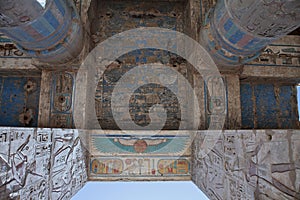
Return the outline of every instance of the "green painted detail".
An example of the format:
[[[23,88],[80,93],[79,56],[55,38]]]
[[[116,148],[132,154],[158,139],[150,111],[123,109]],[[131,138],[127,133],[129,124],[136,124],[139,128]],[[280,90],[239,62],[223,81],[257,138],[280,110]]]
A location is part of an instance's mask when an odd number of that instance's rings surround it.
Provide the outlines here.
[[[3,42],[9,43],[13,42],[9,39],[7,38],[0,37],[0,42],[5,43]]]
[[[156,145],[148,145],[146,149],[143,153],[144,154],[157,154],[161,153],[176,154],[182,152],[184,152],[188,146],[190,141],[190,137],[178,137],[174,136],[173,138],[158,138],[161,139],[159,140],[164,139],[166,141]],[[135,150],[134,145],[125,145],[119,142],[117,138],[110,138],[93,136],[92,141],[93,147],[99,151],[99,153],[132,153],[136,154],[137,152]],[[148,137],[149,138],[144,138],[142,139],[146,141],[155,140],[154,138]],[[123,137],[125,138],[121,138],[121,139],[126,140],[133,140],[135,139]]]

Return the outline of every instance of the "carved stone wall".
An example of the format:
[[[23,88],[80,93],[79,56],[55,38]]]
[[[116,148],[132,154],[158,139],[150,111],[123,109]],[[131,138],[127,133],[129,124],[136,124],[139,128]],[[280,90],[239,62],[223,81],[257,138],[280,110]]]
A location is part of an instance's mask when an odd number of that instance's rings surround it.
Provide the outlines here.
[[[64,129],[59,128],[74,128],[74,93],[76,86],[76,71],[80,64],[69,64],[63,68],[57,65],[43,64],[45,70],[41,71],[33,65],[41,66],[41,64],[22,54],[10,40],[0,34],[0,126],[28,126],[45,128],[20,128],[4,127],[0,128],[0,199],[70,199],[87,181],[154,180],[192,180],[210,199],[300,199],[300,130],[281,130],[277,128],[296,129],[300,127],[296,103],[295,84],[300,82],[299,36],[287,36],[266,47],[259,57],[241,67],[220,66],[226,90],[225,96],[208,95],[208,89],[215,80],[211,79],[205,83],[200,75],[182,58],[169,52],[153,49],[141,49],[124,55],[108,66],[98,85],[95,96],[98,121],[103,129],[116,129],[103,131],[93,130],[85,132],[87,138],[79,138],[78,130]],[[181,112],[177,97],[167,88],[157,84],[144,85],[134,92],[129,102],[130,119],[124,117],[123,121],[130,120],[141,126],[149,124],[149,108],[158,103],[163,104],[168,114],[164,130],[158,133],[151,131],[119,131],[111,111],[111,95],[116,84],[121,77],[137,65],[159,63],[175,69],[189,81],[197,93],[200,107],[200,130],[207,129],[215,109],[222,108],[218,114],[226,114],[224,129],[232,129],[223,132],[210,153],[204,157],[200,157],[199,152],[207,132],[198,130],[194,144],[190,145],[192,139],[189,131],[175,131],[181,121]],[[74,0],[81,17],[85,32],[85,46],[77,61],[82,59],[91,47],[120,32],[139,27],[155,27],[166,28],[182,32],[197,40],[206,15],[216,2],[215,0],[121,1]],[[177,77],[162,77],[172,84],[177,84]],[[243,128],[254,129],[260,128],[267,129],[273,128],[279,130],[234,130]],[[212,53],[219,51],[220,46],[213,46]],[[239,35],[233,34],[231,40],[241,39]],[[222,28],[237,28],[229,23]],[[185,88],[179,88],[181,96],[185,94]],[[195,105],[183,103],[189,108]],[[225,99],[226,105],[219,104]]]
[[[299,45],[300,41],[300,37],[298,36],[287,36],[274,42],[270,45],[265,48],[259,57],[247,65],[258,66],[268,65],[277,66],[299,66],[300,64],[300,49]]]
[[[204,157],[199,155],[205,136],[209,137],[206,132],[198,132],[192,148],[193,153],[192,156],[192,179],[197,186],[211,199],[221,200],[222,199],[300,199],[300,172],[299,168],[300,136],[300,130],[248,130],[242,131],[240,130],[232,131],[224,131],[210,152]]]
[[[0,128],[0,199],[70,199],[77,191],[81,189],[87,180],[85,156],[77,130],[47,129],[23,128]]]

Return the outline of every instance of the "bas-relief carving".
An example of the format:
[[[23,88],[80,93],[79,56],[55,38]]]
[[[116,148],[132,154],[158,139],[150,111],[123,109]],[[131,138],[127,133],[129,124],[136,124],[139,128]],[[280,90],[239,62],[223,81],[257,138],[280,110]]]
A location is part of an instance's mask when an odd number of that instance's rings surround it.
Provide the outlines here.
[[[158,161],[158,170],[160,174],[165,175],[165,174],[168,175],[175,174],[180,175],[189,174],[190,170],[190,163],[188,160],[184,159],[170,160],[172,159],[162,159]]]
[[[36,187],[43,182],[48,182],[49,175],[49,171],[45,167],[49,161],[50,154],[43,157],[38,156],[36,151],[34,137],[34,129],[23,129],[5,128],[1,130],[2,141],[0,145],[1,155],[0,154],[1,160],[1,188],[6,188],[9,192],[11,196],[21,195],[20,196],[27,195],[30,197],[31,195],[44,196],[43,187],[40,192],[35,192],[35,194],[30,194],[31,190]],[[41,144],[37,142],[37,148],[41,146]],[[29,187],[28,183],[32,183]]]
[[[122,131],[106,131],[102,132],[98,131],[91,132],[89,137],[90,145],[90,155],[89,178],[92,180],[119,180],[123,179],[132,180],[163,180],[167,179],[174,180],[190,180],[190,147],[191,137],[188,131],[177,132],[173,131],[161,132],[157,134],[152,131],[131,132],[127,131],[125,135]]]
[[[199,131],[193,147],[195,157],[192,164],[192,177],[196,184],[212,199],[299,199],[299,184],[300,172],[299,168],[300,132],[295,130],[253,130],[244,131],[225,131],[211,152],[202,159],[198,157],[199,146],[205,137],[203,132]],[[2,128],[0,136],[1,144],[0,168],[1,196],[21,197],[64,199],[68,199],[81,188],[86,180],[85,165],[79,138],[76,130],[8,128]],[[188,157],[150,157],[138,155],[123,157],[114,157],[92,156],[90,162],[90,170],[89,179],[98,180],[129,179],[135,177],[147,180],[180,180],[188,180],[190,176],[190,166]]]
[[[3,57],[14,58],[26,57],[21,51],[17,49],[15,45],[11,43],[1,43],[0,46],[0,53],[1,51],[0,57],[3,58]]]
[[[202,178],[197,179],[198,183],[203,179],[208,181],[201,181],[202,187],[207,188],[207,193],[213,199],[223,199],[227,196],[221,194],[226,190],[232,195],[230,199],[252,199],[255,197],[253,192],[259,182],[258,191],[267,191],[256,196],[262,198],[289,198],[285,194],[294,194],[294,191],[299,191],[299,184],[294,186],[291,180],[285,177],[287,172],[299,180],[299,169],[293,164],[288,163],[269,165],[270,160],[275,159],[274,155],[270,158],[265,151],[275,149],[279,146],[267,147],[262,148],[262,144],[257,144],[258,140],[255,133],[250,131],[252,134],[243,134],[242,139],[235,135],[230,135],[217,143],[216,147],[204,162],[197,162],[193,167],[203,169],[207,174],[201,174]],[[36,140],[44,144],[36,147],[36,158],[40,157],[46,159],[48,155],[48,144],[55,149],[57,155],[53,161],[54,165],[54,174],[52,187],[55,189],[55,198],[63,197],[68,198],[68,193],[61,193],[68,190],[67,186],[70,182],[67,176],[73,173],[66,170],[62,169],[63,163],[71,157],[67,152],[73,148],[71,144],[73,139],[68,135],[59,135],[55,143],[48,143],[49,134],[36,135]],[[150,168],[152,175],[159,174],[159,171],[173,172],[175,167],[158,168],[151,167],[151,160],[147,158],[136,159],[134,158],[127,158],[127,160],[107,160],[103,161],[102,170],[99,174],[108,173],[104,167],[110,165],[110,161],[114,161],[112,165],[120,166],[122,161],[122,168],[115,167],[120,170],[126,166],[125,171],[129,174],[141,174],[143,170],[149,173]],[[271,49],[267,48],[260,58],[257,64],[265,63],[283,65],[299,64],[297,57],[298,48],[286,48],[279,51],[271,45]],[[57,102],[52,105],[53,110],[52,117],[57,124],[55,126],[59,127],[62,123],[67,128],[72,122],[72,118],[70,114],[63,114],[68,108],[67,100],[59,104],[59,98],[56,98]],[[43,198],[47,198],[49,187],[40,178],[36,185],[32,184],[25,192],[22,191],[23,196],[29,197],[36,195]],[[300,151],[299,137],[292,136],[292,144],[285,142],[293,148],[298,148],[298,150],[294,151],[292,156],[294,160],[300,157],[299,153]],[[147,141],[139,142],[136,139],[133,144],[138,143],[138,148],[132,148],[141,152],[145,146],[150,146]],[[1,169],[1,173],[11,166],[0,156]],[[22,155],[24,158],[24,153],[14,153],[15,158],[23,167]],[[2,173],[0,180],[7,180],[12,173]],[[11,183],[18,183],[17,180],[22,183],[23,179],[19,177],[19,171],[14,179]],[[4,134],[0,136],[0,140],[5,142],[11,137]],[[263,166],[258,168],[258,155],[260,155]],[[127,141],[123,142],[118,138],[117,142],[125,146],[129,144]],[[14,48],[10,53],[6,51],[5,55],[10,55],[14,54]],[[28,180],[34,179],[29,176],[38,177],[40,176],[29,174]],[[2,145],[0,150],[7,151],[8,146],[2,148]],[[35,188],[40,188],[41,192],[36,193]],[[160,162],[154,159],[152,161],[157,164]],[[241,140],[245,141],[241,144],[236,144]],[[236,150],[241,148],[246,152]],[[54,110],[60,112],[54,114]],[[77,149],[75,144],[75,151],[80,151]],[[18,196],[18,193],[11,194]],[[283,154],[288,153],[283,150]],[[138,167],[138,165],[143,165],[143,167]],[[279,178],[281,182],[276,182]],[[21,152],[26,151],[22,148]],[[285,162],[291,162],[289,159]],[[277,186],[273,187],[271,183]],[[81,178],[76,181],[80,182]],[[268,61],[264,57],[268,57]],[[57,94],[53,96],[59,97]],[[183,167],[183,171],[187,168]],[[290,172],[294,170],[296,173]],[[281,155],[285,158],[288,157]],[[74,170],[76,171],[76,165]],[[147,170],[143,169],[147,167]]]
[[[223,127],[224,122],[227,112],[228,108],[227,101],[228,101],[226,93],[227,93],[227,88],[225,88],[226,83],[224,77],[221,78],[212,76],[207,79],[205,83],[205,94],[206,108],[207,124],[206,126],[211,128],[218,129],[222,127]],[[218,80],[221,79],[223,80]]]
[[[56,129],[56,130],[47,129],[13,128],[1,128],[0,131],[0,189],[0,199],[18,198],[21,199],[68,199],[78,191],[83,186],[87,179],[84,155],[82,151],[77,131]]]
[[[27,56],[22,53],[19,49],[17,49],[16,45],[9,39],[7,37],[0,33],[0,58],[28,58]]]
[[[50,125],[51,127],[60,128],[72,128],[73,126],[73,95],[75,84],[75,74],[72,72],[53,72],[52,75],[51,92]]]
[[[58,74],[55,74],[54,77],[53,84],[53,88],[54,90],[52,91],[53,95],[53,110],[56,112],[66,112],[70,110],[72,105],[72,94],[74,82],[73,77],[71,74],[67,73],[62,73]]]
[[[204,139],[204,133],[199,132],[194,144],[193,149],[194,158],[192,168],[192,178],[196,185],[212,199],[296,199],[300,198],[299,185],[300,172],[299,167],[299,154],[300,132],[295,130],[262,130],[252,131],[225,131],[222,135],[213,149],[205,158],[198,158],[199,147]]]
[[[126,74],[129,70],[133,69],[137,64],[135,61],[137,57],[143,58],[146,63],[152,63],[150,57],[154,57],[163,58],[169,60],[167,65],[171,66],[171,63],[174,63],[172,68],[178,70],[181,74],[186,73],[186,66],[182,60],[178,60],[162,51],[143,50],[139,52],[135,51],[132,55],[127,54],[120,58],[119,59],[120,63],[115,62],[106,69],[103,77],[98,83],[95,96],[96,112],[99,123],[103,129],[119,129],[119,128],[113,117],[111,106],[112,96],[115,86],[121,77]],[[154,124],[159,124],[160,120],[150,120],[149,111],[154,104],[162,104],[166,110],[167,114],[167,119],[163,129],[166,130],[177,130],[180,124],[180,118],[183,114],[180,111],[182,105],[180,105],[176,95],[168,88],[160,84],[155,84],[153,83],[144,85],[135,90],[131,97],[128,105],[131,118],[127,117],[122,110],[124,107],[119,107],[118,115],[122,116],[123,122],[129,122],[133,121],[140,126],[145,126],[151,123]],[[178,84],[178,77],[161,77],[165,80],[163,81],[172,83],[176,85]],[[182,95],[186,94],[186,89],[182,86],[177,89],[182,91]],[[132,79],[128,84],[129,86],[137,84],[136,80]],[[129,63],[124,60],[131,57],[135,62]]]
[[[299,45],[295,44],[281,44],[277,42],[266,47],[259,57],[247,65],[268,65],[289,66],[299,66],[300,64],[300,49]],[[293,41],[292,37],[290,41]]]
[[[123,179],[134,180],[168,180],[168,178],[174,180],[190,180],[190,158],[186,157],[177,158],[175,157],[158,157],[136,156],[131,157],[108,157],[104,158],[100,157],[91,157],[90,164],[89,179],[94,180],[119,180]]]
[[[243,0],[238,1],[232,0],[227,0],[227,6],[230,10],[231,14],[240,25],[249,32],[255,34],[259,36],[268,37],[273,37],[285,35],[299,27],[299,11],[296,7],[300,5],[298,1],[283,1],[285,0],[272,1]]]
[[[92,32],[92,38],[95,45],[113,35],[123,31],[139,27],[157,27],[166,28],[179,31],[183,31],[183,10],[185,7],[182,2],[156,2],[154,5],[153,2],[136,2],[134,6],[129,2],[123,2],[106,2],[98,8],[96,15],[98,19],[94,21],[97,25]],[[139,49],[123,55],[116,60],[117,61],[108,66],[96,89],[96,111],[99,123],[103,129],[120,129],[112,116],[111,103],[111,97],[114,88],[119,79],[135,66],[148,63],[163,63],[177,70],[182,74],[186,74],[186,62],[173,53],[157,49]],[[180,112],[180,105],[175,95],[166,87],[161,84],[147,84],[139,88],[133,93],[129,103],[129,109],[131,118],[129,118],[122,112],[123,106],[119,110],[117,114],[121,116],[124,123],[133,121],[138,125],[146,127],[149,124],[160,124],[159,120],[150,120],[149,113],[150,108],[156,104],[163,104],[167,112],[167,119],[163,129],[168,130],[177,130],[179,126],[181,117]],[[177,77],[172,78],[168,77],[161,77],[167,82],[177,81]],[[130,84],[137,84],[133,78]],[[177,88],[182,90],[186,92],[185,88]],[[137,43],[140,43],[138,39]]]
[[[53,154],[52,163],[51,176],[52,198],[55,199],[70,199],[72,195],[73,195],[82,188],[87,179],[86,169],[85,162],[85,157],[83,151],[78,133],[76,130],[69,130],[53,129],[53,141],[52,156]]]
[[[0,69],[1,69],[0,73],[6,75],[7,75],[6,69],[7,70],[8,70],[10,75],[14,74],[17,75],[28,76],[28,72],[30,71],[34,74],[38,74],[40,73],[38,69],[34,66],[32,64],[32,58],[27,56],[17,48],[17,47],[11,40],[7,38],[4,34],[0,33]]]

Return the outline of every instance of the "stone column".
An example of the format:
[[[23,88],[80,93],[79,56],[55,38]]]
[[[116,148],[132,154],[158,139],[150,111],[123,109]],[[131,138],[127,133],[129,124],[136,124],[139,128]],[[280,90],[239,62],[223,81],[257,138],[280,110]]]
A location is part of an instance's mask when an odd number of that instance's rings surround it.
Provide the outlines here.
[[[216,63],[220,66],[239,66],[252,60],[259,56],[262,49],[273,41],[285,35],[299,27],[300,14],[298,9],[300,2],[296,0],[286,1],[288,0],[281,0],[277,1],[273,0],[268,1],[252,0],[243,0],[239,1],[231,0],[220,0],[214,9],[209,14],[204,26],[201,30],[200,35],[200,42],[210,53]]]
[[[16,43],[18,48],[28,56],[33,58],[37,58],[40,61],[53,64],[64,64],[74,59],[79,55],[83,48],[83,31],[78,13],[73,1],[69,0],[65,1],[53,0],[48,0],[44,6],[35,0],[26,1],[16,0],[11,1],[5,0],[0,2],[0,31],[6,35]]]

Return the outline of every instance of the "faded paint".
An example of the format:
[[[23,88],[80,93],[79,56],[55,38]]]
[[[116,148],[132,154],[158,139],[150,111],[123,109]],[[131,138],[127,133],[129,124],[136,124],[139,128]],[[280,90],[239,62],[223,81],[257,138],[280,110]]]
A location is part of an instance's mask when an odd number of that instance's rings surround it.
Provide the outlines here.
[[[35,0],[31,0],[29,3],[37,5],[26,7],[30,4],[26,4],[24,7],[22,1],[15,0],[14,2],[8,3],[6,1],[2,2],[6,7],[8,4],[10,9],[5,9],[1,10],[2,16],[8,17],[7,21],[11,21],[14,23],[6,23],[4,27],[3,24],[0,28],[0,31],[6,35],[14,41],[19,49],[29,57],[37,58],[46,63],[59,64],[68,62],[78,56],[82,49],[83,43],[83,32],[78,14],[76,8],[71,0],[64,1],[58,0],[54,0],[48,1],[45,9]],[[25,15],[21,17],[21,25],[19,19],[19,14]],[[26,18],[26,21],[22,22],[22,18]]]
[[[201,30],[200,43],[204,46],[211,55],[216,63],[221,67],[224,66],[239,66],[257,58],[263,48],[275,40],[285,35],[299,27],[299,10],[296,10],[297,5],[299,5],[299,1],[286,1],[282,0],[276,3],[267,3],[257,0],[245,1],[219,0],[216,6],[208,15],[205,22],[205,26]],[[272,12],[264,11],[272,8]],[[290,9],[282,9],[282,7],[288,8]]]
[[[40,83],[41,79],[38,77],[12,77],[0,76],[0,114],[1,112],[0,126],[22,126],[37,127],[38,123],[38,107],[39,101]]]
[[[294,85],[283,85],[263,84],[259,84],[241,83],[241,98],[242,124],[242,128],[253,129],[263,129],[282,128],[286,129],[297,128],[297,106],[295,102],[296,90]]]
[[[137,2],[134,8],[130,2],[107,2],[102,2],[98,9],[98,19],[93,22],[99,25],[92,28],[92,37],[95,45],[113,35],[129,29],[140,27],[157,27],[166,28],[179,31],[183,31],[183,2],[159,2],[155,3]],[[103,79],[99,82],[96,94],[96,111],[99,122],[102,128],[107,129],[119,129],[113,118],[111,108],[111,95],[118,80],[127,72],[131,69],[140,64],[151,63],[161,63],[170,66],[186,76],[186,62],[178,56],[168,52],[156,49],[141,49],[129,53],[122,56],[114,63],[106,68]],[[164,128],[165,130],[178,129],[180,122],[180,107],[176,97],[168,88],[155,84],[150,84],[142,87],[135,91],[130,101],[130,109],[131,119],[122,119],[132,121],[141,126],[145,126],[150,123],[149,110],[153,105],[160,103],[166,108],[168,117]],[[151,122],[155,124],[160,122]],[[176,80],[173,84],[177,84]]]
[[[89,130],[79,139],[77,130],[49,129],[0,128],[0,197],[6,197],[57,199],[62,198],[68,199],[80,189],[87,180],[115,181],[120,180],[188,180],[192,179],[211,199],[262,199],[266,198],[279,199],[299,198],[299,170],[295,169],[300,150],[299,130],[280,130],[224,131],[213,150],[204,158],[200,158],[197,153],[203,138],[207,132],[199,131],[193,146],[189,146],[189,138],[184,131],[178,131],[175,139],[173,131],[162,131],[154,137],[146,135],[146,131],[131,131],[129,135],[124,135],[122,131],[110,130],[101,135],[97,130]],[[214,111],[223,114],[225,106],[227,113],[227,117],[224,129],[231,129],[284,128],[298,128],[294,85],[299,82],[299,36],[288,36],[269,45],[259,57],[242,68],[232,66],[221,66],[223,71],[222,76],[226,85],[226,95],[221,97],[207,93],[210,81],[205,85],[200,75],[195,73],[186,61],[177,56],[165,51],[151,49],[134,51],[122,56],[108,67],[96,90],[96,109],[102,128],[117,129],[110,108],[111,93],[119,79],[132,68],[142,63],[162,63],[177,70],[194,85],[199,98],[201,124],[199,129],[206,129]],[[234,24],[240,18],[229,19],[219,28],[201,25],[209,9],[215,4],[215,0],[163,1],[142,2],[138,1],[103,1],[97,7],[97,1],[84,0],[75,2],[86,30],[84,52],[88,53],[89,41],[95,45],[115,34],[135,27],[148,26],[167,28],[186,33],[195,39],[199,38],[199,27],[207,30],[209,41],[213,41],[216,31],[226,35],[225,42],[218,44],[211,43],[212,53],[217,53],[231,45],[239,47],[246,45],[248,35],[262,34],[260,25],[257,33],[248,34]],[[76,74],[73,70],[63,71],[43,71],[42,76],[32,64],[32,59],[22,55],[10,41],[0,36],[0,53],[1,95],[1,125],[18,126],[37,126],[37,113],[39,116],[38,127],[73,128],[73,100]],[[130,100],[130,108],[131,120],[142,126],[149,123],[149,108],[156,103],[163,103],[169,113],[164,129],[176,129],[181,121],[178,101],[172,92],[159,85],[152,84],[139,87]],[[57,69],[62,66],[34,62],[41,69]],[[221,15],[216,16],[208,19],[214,20],[212,25],[222,24]],[[169,82],[176,84],[177,78],[162,77]],[[256,52],[258,48],[253,41],[248,47]],[[79,66],[66,64],[67,69],[75,69]],[[221,98],[226,98],[226,106],[219,104]],[[14,172],[13,162],[18,163],[20,167]],[[226,58],[232,56],[232,52],[223,52]],[[235,10],[229,10],[233,13],[239,12],[239,5]],[[238,53],[246,54],[244,46]],[[226,1],[238,4],[246,1]],[[239,21],[246,24],[251,20]],[[23,104],[30,105],[23,110]],[[80,61],[84,54],[76,58]],[[19,76],[26,73],[25,79]],[[177,88],[183,92],[186,88]],[[11,73],[19,77],[11,77]],[[214,12],[222,11],[223,7]],[[84,152],[85,147],[89,155]]]

